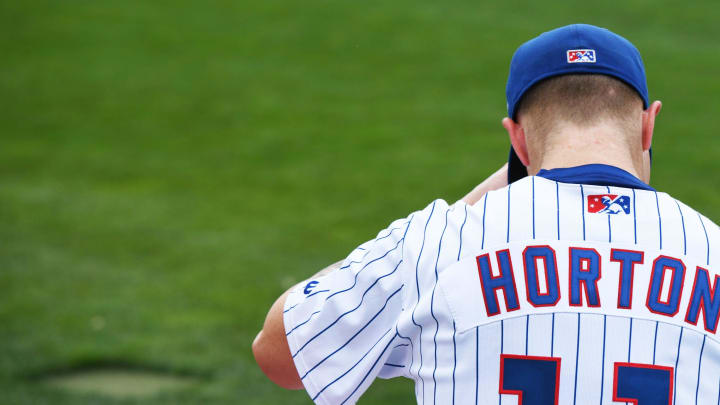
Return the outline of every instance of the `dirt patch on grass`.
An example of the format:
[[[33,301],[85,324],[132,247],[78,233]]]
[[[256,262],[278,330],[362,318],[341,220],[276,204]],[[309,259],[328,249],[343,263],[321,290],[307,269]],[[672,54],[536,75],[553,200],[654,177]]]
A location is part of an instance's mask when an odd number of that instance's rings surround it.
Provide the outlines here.
[[[119,366],[110,366],[101,368],[84,368],[48,375],[40,378],[41,382],[48,386],[79,393],[98,394],[118,398],[131,398],[150,397],[162,393],[185,389],[199,382],[198,378],[186,375],[180,375],[154,370],[147,370],[135,368],[127,368]]]

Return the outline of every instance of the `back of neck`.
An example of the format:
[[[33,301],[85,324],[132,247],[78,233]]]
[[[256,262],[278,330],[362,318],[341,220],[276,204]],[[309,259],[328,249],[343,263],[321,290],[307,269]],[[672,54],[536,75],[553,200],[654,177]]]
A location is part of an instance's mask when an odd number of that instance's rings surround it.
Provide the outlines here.
[[[531,163],[528,171],[534,175],[541,169],[548,169],[572,167],[590,164],[603,164],[617,167],[626,171],[639,178],[642,167],[642,152],[641,145],[637,145],[637,151],[631,150],[623,134],[619,134],[615,128],[601,126],[589,128],[566,127],[562,130],[554,132],[548,136],[543,145],[534,157],[531,151]],[[638,152],[636,157],[633,152]]]

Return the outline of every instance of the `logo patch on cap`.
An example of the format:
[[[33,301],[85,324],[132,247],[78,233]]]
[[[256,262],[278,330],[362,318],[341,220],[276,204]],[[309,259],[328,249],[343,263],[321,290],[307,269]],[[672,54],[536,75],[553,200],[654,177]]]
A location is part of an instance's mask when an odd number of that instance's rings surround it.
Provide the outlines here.
[[[578,50],[567,50],[567,63],[595,63],[596,59],[595,50],[591,49],[582,49]]]

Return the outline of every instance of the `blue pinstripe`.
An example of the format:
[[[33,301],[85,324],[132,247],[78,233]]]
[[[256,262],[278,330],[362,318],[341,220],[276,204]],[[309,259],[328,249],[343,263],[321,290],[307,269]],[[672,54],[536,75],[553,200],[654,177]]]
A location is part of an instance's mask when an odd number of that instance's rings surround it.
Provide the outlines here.
[[[678,202],[676,201],[675,201],[679,211],[681,218],[681,222],[683,231],[683,235],[684,253],[686,256],[687,252],[687,247],[686,232],[684,218],[681,208]]]
[[[357,283],[358,277],[361,272],[371,264],[386,257],[390,253],[396,249],[397,249],[401,242],[404,246],[404,238],[406,233],[409,228],[409,224],[412,219],[412,215],[411,217],[406,223],[407,227],[406,228],[405,233],[402,238],[398,241],[394,247],[386,252],[381,256],[374,259],[365,264],[355,275],[353,284],[348,288],[343,290],[337,291],[324,298],[326,302],[331,298],[339,294],[350,290],[355,287]],[[298,303],[283,311],[283,313],[287,313],[299,305],[301,303]],[[375,239],[378,240],[387,237],[392,233],[392,231],[387,235],[381,238]],[[339,270],[346,268],[350,266],[350,263],[344,267],[341,267]],[[393,231],[401,228],[403,227],[393,228]],[[369,252],[371,251],[366,251],[364,258]],[[362,260],[359,262],[350,262],[353,263],[358,263],[362,262]]]
[[[396,335],[401,338],[407,340],[411,348],[411,359],[410,364],[408,368],[408,372],[411,373],[414,360],[414,345],[412,341],[413,340],[408,337],[404,336],[403,335],[399,333],[399,329],[397,325],[396,326]]]
[[[298,306],[301,303],[298,303],[294,305],[289,308],[286,309],[282,312],[285,313],[286,313]]]
[[[552,313],[552,317],[551,336],[551,357],[555,356],[554,355],[554,340],[555,320],[555,313]]]
[[[484,198],[483,201],[483,206],[482,227],[482,234],[481,245],[481,249],[484,249],[485,231],[485,223],[486,205],[488,197],[490,193],[487,193]]]
[[[655,196],[657,209],[658,218],[659,234],[659,249],[662,250],[662,223],[660,211],[659,206],[659,201],[658,197],[657,192],[654,192]]]
[[[346,371],[342,374],[329,383],[316,393],[316,395],[311,399],[314,401],[329,387],[349,373],[352,370],[371,352],[374,348],[392,329],[388,329],[372,346],[357,362]]]
[[[349,267],[353,264],[362,263],[367,255],[370,251],[367,249],[359,247],[355,250],[361,250],[366,251],[361,260],[357,261],[352,261],[345,265],[339,268],[340,271]],[[374,239],[373,243],[386,238],[390,236],[395,230],[402,229],[403,227],[408,225],[411,219],[409,219],[404,225],[390,229],[388,233],[382,237],[378,237]]]
[[[364,270],[370,265],[386,257],[390,253],[395,250],[400,246],[400,243],[404,241],[404,237],[399,240],[394,247],[386,252],[381,256],[374,259],[366,263],[355,275],[353,284],[349,287],[345,289],[337,291],[331,294],[325,299],[326,301],[335,296],[344,292],[346,292],[352,289],[356,286],[359,274]]]
[[[605,363],[606,341],[606,323],[607,315],[603,315],[603,348],[602,353],[601,372],[601,376],[600,405],[602,402],[604,391],[604,375]]]
[[[608,225],[608,230],[609,234],[608,239],[609,242],[612,242],[612,238],[611,221],[611,215],[607,215]],[[611,194],[610,187],[607,187],[607,192]]]
[[[535,178],[535,176],[531,177],[532,185],[532,232],[533,238],[534,240],[536,236],[535,221]]]
[[[507,190],[507,229],[506,242],[509,242],[510,230],[510,194],[511,186],[513,185],[509,184]]]
[[[528,355],[528,350],[529,332],[529,315],[526,315],[526,327],[525,346],[525,355]]]
[[[578,313],[577,316],[578,317],[577,324],[577,336],[576,347],[575,376],[574,385],[573,404],[576,404],[577,384],[578,369],[579,359],[579,353],[580,327],[580,313]]]
[[[659,322],[657,320],[656,322],[655,330],[654,334],[653,351],[653,366],[656,362],[656,351],[657,335]]]
[[[501,337],[500,341],[501,345],[501,354],[505,353],[504,352],[504,320],[502,320],[500,321],[501,331]]]
[[[476,362],[475,366],[475,404],[478,404],[479,379],[479,327],[476,327],[475,330],[476,334],[475,339],[476,344],[475,349],[476,353],[475,358]]]
[[[680,327],[680,332],[677,352],[675,365],[674,369],[675,371],[674,375],[673,392],[673,405],[675,405],[676,401],[677,385],[677,370],[679,362],[680,352],[682,339],[684,328]]]
[[[365,291],[362,295],[361,300],[358,304],[354,309],[344,313],[334,322],[330,326],[340,320],[343,316],[347,315],[347,314],[356,310],[361,306],[364,299],[367,294],[381,279],[391,275],[397,271],[398,267],[402,264],[403,260],[401,259],[392,271],[381,276],[376,279]],[[286,336],[293,332],[296,328],[305,324],[316,314],[321,311],[315,311],[310,315],[308,319],[295,326],[291,331],[286,334]]]
[[[331,323],[303,344],[292,357],[295,357],[311,342],[340,321],[343,317],[355,311],[360,308],[367,294],[381,279],[391,275],[396,272],[396,271],[402,262],[402,258],[392,271],[384,275],[377,278],[365,291],[362,296],[360,301],[355,308],[345,312],[339,316],[336,320]],[[393,294],[389,296],[385,303],[386,306],[390,298],[403,288],[402,286],[393,293]],[[383,309],[386,307],[384,305]]]
[[[392,297],[396,295],[404,286],[402,286],[399,288],[388,297],[384,305],[372,318],[340,347],[328,355],[319,362],[314,366],[307,371],[300,379],[305,379],[307,375],[319,366],[325,361],[350,343],[356,337],[372,323],[386,308],[388,303]],[[309,341],[304,345],[303,345],[293,357],[294,358],[310,341]]]
[[[452,403],[455,404],[455,376],[457,364],[457,358],[456,335],[456,328],[455,321],[453,321],[453,360],[452,383]],[[463,232],[465,224],[467,220],[467,205],[465,205],[464,215],[464,219],[459,232],[459,247],[458,251],[457,260],[459,260],[461,255],[462,249],[462,244]]]
[[[433,405],[436,401],[437,381],[436,379],[437,361],[437,336],[439,329],[439,322],[434,313],[433,307],[434,303],[434,296],[438,281],[438,265],[441,252],[444,235],[447,228],[448,220],[447,220],[450,210],[446,210],[444,227],[439,240],[438,249],[435,266],[435,280],[431,296],[430,310],[432,318],[435,320],[436,328],[433,338],[434,352],[434,363],[432,375],[433,379]]]
[[[461,226],[459,232],[459,247],[458,251],[457,260],[459,260],[461,255],[462,250],[463,234],[464,227],[466,223],[467,219],[467,205],[464,205],[464,218]]]
[[[395,336],[388,343],[383,350],[380,355],[373,364],[365,375],[361,380],[357,387],[353,390],[347,398],[340,403],[343,404],[347,402],[357,391],[362,385],[372,371],[380,360],[384,355],[390,345],[394,340]]]
[[[305,298],[308,298],[320,293],[327,292],[331,290],[326,289],[324,290],[319,290],[307,295]]]
[[[704,335],[701,349],[699,357],[699,361],[697,379],[696,392],[695,397],[695,401],[696,405],[697,405],[698,401],[699,388],[700,382],[700,375],[702,362],[702,358],[704,350],[704,348],[706,340],[707,335]]]
[[[293,327],[291,330],[286,333],[286,336],[288,336],[295,330],[301,326],[305,324],[311,320],[313,316],[321,312],[320,310],[313,312],[309,317],[309,318]]]
[[[557,239],[560,240],[560,211],[559,190],[559,184],[556,180],[555,184],[556,186],[556,198],[557,218]]]
[[[350,267],[351,265],[361,263],[363,262],[365,258],[370,252],[370,250],[366,250],[363,256],[360,260],[352,261],[351,261],[347,264],[339,268],[338,270],[342,270]]]
[[[705,236],[707,245],[707,249],[706,264],[709,265],[709,259],[710,247],[709,240],[705,225],[703,220],[699,213],[697,214],[703,229]]]
[[[636,201],[635,189],[632,189],[633,199],[632,197],[633,209],[633,214],[634,234],[634,243],[637,244],[637,221],[636,208],[635,199]]]
[[[585,201],[584,190],[582,184],[580,185],[581,195],[581,212],[583,228],[583,240],[587,239],[586,238],[586,232],[585,217],[584,212],[585,214]]]
[[[430,213],[426,222],[423,233],[423,237],[421,246],[416,263],[415,276],[417,295],[417,302],[411,314],[411,319],[412,323],[420,328],[419,337],[418,336],[419,346],[420,362],[417,370],[417,374],[421,381],[422,389],[422,402],[424,405],[424,380],[422,377],[421,372],[423,360],[422,345],[422,334],[423,330],[422,326],[416,322],[414,316],[417,309],[417,305],[419,304],[421,296],[419,288],[419,277],[418,273],[419,269],[419,262],[421,259],[424,248],[426,236],[427,228],[433,215],[436,204],[436,202],[433,202]]]
[[[633,318],[630,318],[629,334],[628,343],[628,354],[627,361],[630,362],[631,357],[632,337],[633,322]]]
[[[504,352],[504,321],[502,320],[500,321],[501,331],[501,338],[500,336],[501,349],[500,353],[503,354]],[[503,395],[499,394],[498,403],[500,405],[502,402],[502,396]],[[477,404],[477,399],[476,402]]]
[[[452,383],[452,402],[454,405],[455,401],[455,375],[457,362],[456,339],[456,326],[454,320],[453,323],[453,360]]]

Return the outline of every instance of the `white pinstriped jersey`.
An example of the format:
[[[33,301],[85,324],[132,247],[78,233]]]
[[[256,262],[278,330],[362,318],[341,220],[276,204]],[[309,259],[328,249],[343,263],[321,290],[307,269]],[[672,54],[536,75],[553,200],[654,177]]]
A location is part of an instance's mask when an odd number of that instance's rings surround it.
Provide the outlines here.
[[[720,404],[720,340],[716,334],[720,301],[716,266],[720,258],[720,231],[714,223],[672,197],[648,188],[574,184],[550,180],[557,171],[546,172],[546,177],[528,177],[487,195],[474,206],[437,200],[424,209],[396,222],[351,253],[340,269],[321,278],[303,283],[287,297],[284,318],[289,346],[305,388],[314,401],[321,404],[355,403],[376,377],[387,378],[402,376],[413,379],[418,404],[613,404],[615,399],[647,405]],[[611,178],[628,178],[628,173],[607,166],[591,165]]]

